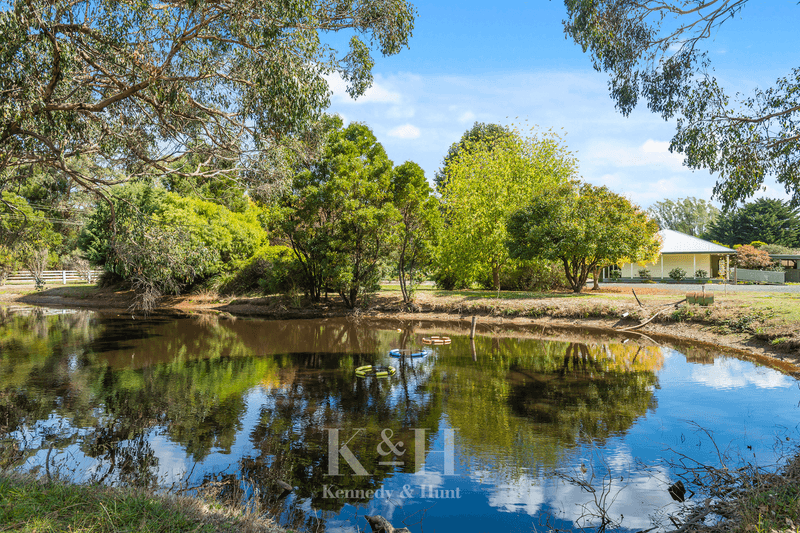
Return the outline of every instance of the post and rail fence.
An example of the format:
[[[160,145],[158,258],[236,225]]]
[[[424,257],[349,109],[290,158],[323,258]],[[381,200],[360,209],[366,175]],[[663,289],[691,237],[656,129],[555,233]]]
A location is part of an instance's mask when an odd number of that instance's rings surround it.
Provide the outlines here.
[[[41,279],[46,283],[50,283],[61,284],[86,282],[89,283],[95,282],[103,272],[102,270],[90,270],[86,271],[66,270],[49,270],[42,272]],[[0,285],[7,284],[34,284],[35,280],[33,274],[29,271],[12,271],[4,278],[0,275]]]

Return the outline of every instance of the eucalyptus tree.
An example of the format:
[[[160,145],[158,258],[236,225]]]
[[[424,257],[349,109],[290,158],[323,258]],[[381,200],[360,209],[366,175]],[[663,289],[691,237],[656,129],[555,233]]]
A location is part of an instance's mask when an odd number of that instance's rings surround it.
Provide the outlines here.
[[[100,193],[120,178],[75,164],[88,157],[100,168],[121,170],[127,178],[151,171],[195,176],[232,176],[258,184],[286,174],[286,154],[302,146],[308,126],[329,105],[328,75],[341,75],[353,97],[361,94],[372,84],[371,46],[386,56],[397,53],[407,44],[413,28],[414,7],[404,0],[362,0],[287,2],[260,0],[222,0],[117,2],[109,0],[0,0],[0,182],[25,178],[18,170],[34,164],[62,172],[82,187]],[[353,33],[347,53],[337,51],[323,40],[327,34],[343,30]],[[186,153],[194,153],[203,165],[173,165]]]
[[[508,221],[508,245],[511,256],[520,259],[542,258],[562,263],[569,283],[575,293],[580,293],[585,285],[589,274],[597,267],[623,260],[631,262],[654,260],[660,249],[660,243],[657,237],[658,227],[655,221],[628,200],[604,187],[598,187],[588,184],[569,183],[554,190],[544,191],[531,199],[528,205],[512,214]]]
[[[670,229],[694,236],[700,237],[707,234],[710,226],[717,218],[720,212],[714,205],[705,200],[692,197],[678,199],[674,201],[669,199],[656,202],[648,209],[648,213],[659,225],[663,229]]]
[[[800,201],[800,68],[793,68],[782,76],[770,87],[753,89],[749,95],[731,94],[713,75],[708,50],[709,42],[722,28],[723,24],[748,13],[745,0],[564,0],[568,15],[564,25],[566,34],[590,53],[595,69],[610,72],[610,94],[622,114],[629,115],[640,99],[645,100],[649,109],[667,119],[677,117],[677,129],[670,148],[686,155],[685,164],[692,168],[705,168],[719,176],[713,194],[727,209],[745,200],[759,190],[766,176],[772,176],[792,194],[795,204]]]

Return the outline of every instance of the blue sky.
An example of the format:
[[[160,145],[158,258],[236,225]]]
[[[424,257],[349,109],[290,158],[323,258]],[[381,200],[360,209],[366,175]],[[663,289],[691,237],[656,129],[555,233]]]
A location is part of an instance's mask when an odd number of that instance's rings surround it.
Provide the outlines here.
[[[396,165],[410,159],[421,165],[431,180],[447,150],[475,121],[533,126],[562,133],[569,149],[577,154],[583,179],[598,185],[607,185],[645,208],[660,200],[692,196],[709,200],[716,178],[706,171],[692,171],[682,166],[682,156],[667,151],[675,127],[641,106],[626,118],[616,111],[607,91],[607,75],[592,70],[589,56],[564,36],[562,23],[566,10],[559,0],[477,2],[473,1],[429,0],[415,3],[418,13],[409,49],[389,58],[376,57],[374,86],[356,102],[349,98],[340,79],[331,78],[332,104],[330,111],[342,115],[346,122],[359,121],[370,126]],[[800,63],[795,33],[800,9],[795,0],[768,0],[749,3],[735,19],[727,21],[707,45],[717,77],[725,87],[747,93],[755,86],[767,87]],[[783,188],[770,181],[761,196],[788,198]],[[341,35],[334,42],[342,47]]]

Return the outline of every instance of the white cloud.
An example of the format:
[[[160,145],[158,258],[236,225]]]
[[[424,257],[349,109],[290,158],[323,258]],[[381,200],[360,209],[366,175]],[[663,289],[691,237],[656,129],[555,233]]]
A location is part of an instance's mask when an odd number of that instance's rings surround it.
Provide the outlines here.
[[[403,139],[415,139],[420,137],[421,133],[419,129],[411,124],[406,124],[394,128],[388,131],[389,136],[398,138]]]
[[[405,119],[412,118],[415,114],[415,109],[410,106],[392,106],[386,113],[386,117],[392,119]]]
[[[669,153],[669,141],[658,141],[649,139],[639,146],[632,146],[621,139],[611,141],[611,140],[598,139],[591,142],[587,155],[589,159],[618,167],[628,167],[659,166],[668,168],[671,172],[689,172],[688,168],[683,166],[683,156],[678,153]]]
[[[366,90],[364,94],[356,99],[353,99],[347,92],[347,82],[337,73],[333,73],[324,77],[327,82],[332,93],[332,101],[336,103],[349,104],[388,103],[399,104],[402,100],[400,93],[393,91],[382,83],[380,76],[376,76],[371,87]]]
[[[458,118],[459,123],[470,123],[474,121],[476,117],[474,113],[470,111],[465,111],[467,112],[463,112]]]

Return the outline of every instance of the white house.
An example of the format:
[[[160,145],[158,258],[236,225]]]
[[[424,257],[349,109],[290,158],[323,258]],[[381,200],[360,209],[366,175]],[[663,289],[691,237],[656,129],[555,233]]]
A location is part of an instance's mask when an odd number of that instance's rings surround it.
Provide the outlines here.
[[[730,256],[735,255],[735,250],[676,231],[666,229],[659,232],[662,242],[661,252],[655,263],[639,264],[625,263],[618,267],[621,272],[621,277],[625,279],[640,278],[639,271],[644,268],[649,270],[650,276],[655,279],[669,279],[669,272],[678,266],[686,271],[686,278],[695,278],[697,272],[701,270],[706,273],[706,277],[715,278],[721,275],[727,278],[730,265]],[[604,274],[608,275],[608,267]]]

